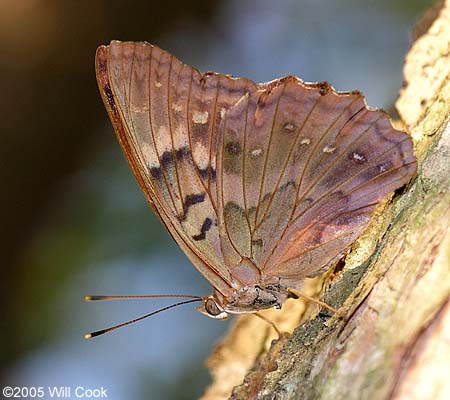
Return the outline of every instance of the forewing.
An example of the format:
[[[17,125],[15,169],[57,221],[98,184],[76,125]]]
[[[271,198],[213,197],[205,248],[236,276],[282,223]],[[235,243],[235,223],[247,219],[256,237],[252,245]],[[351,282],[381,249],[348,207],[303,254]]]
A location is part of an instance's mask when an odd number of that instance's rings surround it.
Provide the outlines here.
[[[254,90],[255,85],[250,81],[243,79],[233,79],[224,75],[209,73],[203,75],[193,68],[185,65],[168,53],[147,43],[123,42],[114,41],[108,46],[101,46],[97,52],[97,74],[100,90],[124,152],[139,183],[152,207],[176,241],[203,275],[219,290],[225,295],[230,288],[232,279],[224,261],[223,247],[217,226],[217,207],[215,153],[217,139],[216,135],[221,118],[229,107],[247,92]]]

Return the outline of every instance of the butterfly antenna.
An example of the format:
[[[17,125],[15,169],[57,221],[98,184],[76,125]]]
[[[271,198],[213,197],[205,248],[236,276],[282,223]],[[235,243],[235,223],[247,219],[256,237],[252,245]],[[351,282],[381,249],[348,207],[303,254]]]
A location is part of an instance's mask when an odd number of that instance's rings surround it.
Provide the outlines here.
[[[89,301],[112,300],[119,300],[140,299],[164,298],[182,298],[201,299],[201,296],[185,295],[142,295],[126,296],[96,295],[88,295],[84,296],[84,300],[89,302]]]
[[[142,316],[125,322],[108,328],[93,332],[85,334],[84,337],[85,339],[89,339],[109,332],[142,320],[152,316],[156,314],[170,309],[178,306],[199,301],[203,301],[201,297],[197,297],[192,299],[176,303],[162,308]],[[117,297],[115,296],[98,296],[101,297]]]

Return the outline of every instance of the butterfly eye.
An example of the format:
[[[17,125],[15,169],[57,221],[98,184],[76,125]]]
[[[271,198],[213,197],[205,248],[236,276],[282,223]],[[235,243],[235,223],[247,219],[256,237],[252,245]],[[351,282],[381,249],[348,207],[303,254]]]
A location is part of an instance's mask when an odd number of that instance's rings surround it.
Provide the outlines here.
[[[208,298],[205,303],[205,309],[207,312],[209,314],[214,317],[215,317],[222,313],[222,312],[217,305],[217,303],[212,298]]]
[[[203,298],[203,302],[201,307],[196,307],[196,310],[205,315],[211,318],[223,320],[228,318],[228,312],[224,311],[220,304],[222,304],[218,300],[211,295]]]
[[[228,317],[228,313],[220,309],[215,299],[211,297],[210,297],[205,300],[204,305],[205,314],[215,319],[227,319]]]

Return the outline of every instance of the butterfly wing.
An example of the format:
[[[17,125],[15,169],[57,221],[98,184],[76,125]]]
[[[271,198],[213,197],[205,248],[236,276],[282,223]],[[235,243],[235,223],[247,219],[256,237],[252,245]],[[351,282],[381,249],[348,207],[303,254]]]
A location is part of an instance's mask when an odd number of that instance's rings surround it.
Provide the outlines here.
[[[250,258],[264,275],[296,280],[315,275],[342,255],[365,227],[376,204],[390,192],[406,183],[417,170],[411,140],[406,134],[393,129],[386,114],[380,110],[368,110],[359,92],[337,93],[327,84],[307,84],[294,77],[287,77],[265,84],[257,85],[250,81],[212,73],[201,74],[194,68],[184,65],[168,53],[147,43],[112,42],[110,46],[99,47],[97,54],[97,74],[100,90],[121,144],[132,169],[151,206],[174,238],[202,274],[224,295],[231,294],[234,278],[246,272],[236,273],[243,258]]]
[[[251,258],[265,275],[295,280],[315,275],[344,254],[366,225],[376,204],[392,191],[408,182],[416,169],[411,140],[405,133],[394,130],[386,113],[379,110],[369,110],[360,92],[336,93],[327,83],[307,84],[294,77],[287,77],[258,87],[258,91],[244,97],[228,111],[222,125],[222,139],[219,153],[223,154],[220,164],[218,188],[219,194],[219,221],[240,253]]]
[[[211,282],[214,287],[225,295],[231,290],[233,279],[225,263],[223,255],[226,242],[220,238],[217,223],[216,161],[217,133],[221,118],[229,107],[245,94],[255,90],[256,85],[245,79],[233,79],[223,75],[211,73],[201,74],[195,69],[183,64],[170,54],[148,43],[124,42],[113,41],[109,46],[101,46],[97,51],[96,62],[97,78],[102,96],[127,159],[140,186],[152,207],[172,236],[200,272]]]

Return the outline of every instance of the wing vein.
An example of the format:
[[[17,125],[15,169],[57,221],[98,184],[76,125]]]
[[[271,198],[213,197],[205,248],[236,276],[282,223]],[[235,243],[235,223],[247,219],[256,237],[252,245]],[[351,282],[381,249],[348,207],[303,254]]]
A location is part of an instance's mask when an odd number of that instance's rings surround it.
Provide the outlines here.
[[[128,82],[128,86],[127,101],[123,102],[126,106],[128,115],[128,118],[132,123],[134,129],[133,119],[132,121],[131,114],[131,88],[133,75],[134,59],[135,49],[135,45],[133,45],[133,55],[130,68],[130,74]],[[126,94],[125,89],[125,78],[124,81],[124,91]],[[123,56],[122,58],[122,71],[123,69]],[[122,55],[123,53],[123,48],[122,50]]]
[[[283,263],[287,263],[308,253],[329,243],[342,237],[352,233],[352,230],[348,230],[342,234],[331,237],[329,240],[322,242],[315,246],[313,246],[302,252],[295,255],[295,256],[283,261]],[[369,209],[377,205],[379,203],[375,202],[368,205],[362,206],[352,210],[338,214],[338,217],[342,215],[349,214],[366,208]],[[297,237],[300,238],[308,231],[312,224],[310,224],[302,230],[302,234]],[[292,246],[286,249],[286,252],[288,252]]]
[[[223,125],[221,139],[221,147],[220,151],[221,161],[220,175],[221,182],[220,189],[220,193],[222,205],[222,209],[223,217],[225,232],[231,245],[236,252],[238,254],[242,256],[242,255],[234,243],[228,230],[227,221],[227,217],[226,219],[225,212],[224,203],[225,201],[223,189],[223,170],[224,172],[223,164],[224,160],[223,155],[224,154],[223,147],[224,143],[223,142],[225,129],[226,127],[226,115],[223,121]]]
[[[258,216],[261,204],[262,193],[264,186],[269,155],[272,141],[276,118],[278,111],[280,101],[286,87],[286,83],[284,83],[282,90],[277,100],[277,102],[272,119],[272,124],[270,132],[268,144],[264,162],[263,171],[261,178],[261,182],[259,192],[258,201],[256,206],[255,215],[255,220],[254,222],[255,228],[258,224]]]
[[[189,84],[187,101],[186,118],[187,124],[188,140],[191,156],[193,168],[197,177],[199,181],[203,187],[211,202],[212,207],[215,213],[216,217],[218,213],[216,205],[213,200],[211,195],[210,188],[206,186],[199,172],[194,159],[193,152],[192,137],[189,120],[190,122],[189,116],[191,99],[194,70],[191,67],[191,76]],[[184,64],[182,68],[185,68]]]
[[[369,180],[362,183],[351,190],[345,195],[349,195],[370,183],[371,180],[383,175],[393,172],[413,163],[408,163],[387,171]],[[352,200],[356,201],[363,197],[369,197],[370,195],[379,191],[379,186],[371,192],[365,193],[361,196]],[[333,209],[331,212],[321,217],[321,221],[326,218],[336,212],[336,209]],[[312,220],[304,230],[309,229],[313,224],[317,222],[317,219]],[[343,211],[337,215],[337,217],[343,214],[353,212],[351,211]],[[394,180],[393,182],[400,181],[404,178],[402,177]],[[303,213],[297,217],[294,222],[304,214]],[[354,211],[367,206],[362,206],[352,211]],[[291,246],[286,249],[287,252],[291,247]],[[373,204],[378,204],[378,201]]]
[[[183,202],[180,182],[178,174],[177,163],[175,154],[172,125],[170,114],[170,78],[172,70],[173,56],[171,56],[168,78],[168,116],[169,130],[171,135],[172,153],[177,180],[178,187],[180,195],[180,200]],[[205,259],[204,255],[200,254],[197,248],[193,246],[191,240],[185,240],[182,235],[178,235],[183,242],[196,256],[203,264],[212,271],[218,276],[226,283],[230,286],[230,283],[226,277],[212,264],[211,265],[210,261]],[[166,186],[170,195],[171,193],[166,180]],[[180,227],[184,232],[184,230],[180,223]],[[176,206],[173,211],[177,212]],[[195,169],[194,162],[193,163],[194,170]],[[156,151],[156,145],[155,148]]]
[[[172,124],[171,112],[170,103],[170,97],[171,93],[170,88],[171,82],[171,78],[173,63],[174,56],[170,54],[170,61],[168,75],[167,86],[168,84],[167,91],[167,104],[168,122],[171,141],[172,151],[172,157],[175,173],[178,191],[180,203],[183,204],[184,200],[179,177],[178,165],[175,146],[174,143],[174,134]],[[183,208],[181,205],[181,211]]]
[[[217,104],[219,95],[220,87],[220,80],[221,78],[219,74],[217,85],[214,104],[213,107],[213,112],[211,118],[211,125],[209,139],[209,150],[208,173],[208,180],[207,184],[208,190],[209,191],[211,183],[212,173],[212,164],[211,166],[212,156],[213,144],[214,130],[216,122],[217,114],[216,116],[217,110]]]
[[[270,197],[268,205],[265,211],[260,223],[258,225],[258,229],[264,221],[269,210],[282,179],[294,149],[297,145],[304,126],[305,126],[306,121],[309,117],[310,113],[305,120],[290,148],[288,155],[277,181],[275,188]],[[355,99],[347,105],[343,110],[335,119],[325,132],[323,136],[325,136],[342,116],[344,113],[357,99]],[[311,112],[312,113],[315,108],[315,104]],[[296,206],[296,203],[294,203],[294,210]]]
[[[303,199],[304,199],[307,194],[310,193],[324,175],[339,161],[340,161],[347,151],[350,148],[358,141],[369,132],[372,127],[378,122],[381,116],[378,118],[365,130],[357,137],[350,142],[338,155],[330,164],[325,167],[323,172],[313,181],[304,193],[298,200],[298,204]],[[347,124],[348,120],[345,125],[341,128],[338,135],[342,130]],[[364,109],[363,108],[353,115],[357,115],[360,111]]]
[[[289,226],[290,222],[289,222],[288,222],[284,228],[280,236],[277,240],[275,240],[270,252],[263,263],[262,262],[261,270],[264,270],[268,261],[277,247],[279,243],[282,239]],[[298,137],[299,136],[300,138],[300,133],[302,132],[304,127],[305,127],[307,122],[312,114],[319,101],[320,97],[318,97],[315,102],[311,109],[307,115],[299,131]],[[291,217],[290,215],[289,221],[290,221],[295,212],[295,207],[294,207],[291,212]],[[297,198],[298,192],[298,187],[296,196]],[[302,175],[304,171],[303,169],[302,173]]]
[[[406,164],[403,164],[400,166],[386,171],[373,177],[370,179],[357,186],[347,193],[346,194],[347,196],[357,190],[364,185],[379,177],[400,169],[406,166],[412,164],[410,163]],[[310,204],[309,209],[314,206],[322,199],[337,189],[338,189],[348,182],[348,181],[352,179],[356,176],[351,176],[339,183],[339,185],[334,187],[324,194],[321,198],[316,200]],[[292,223],[294,223],[306,213],[307,209],[306,209],[292,220]],[[397,146],[393,146],[380,155],[380,156],[377,160],[394,149]],[[363,169],[357,174],[359,175],[373,166],[371,165]],[[375,190],[378,191],[379,187]],[[372,191],[368,194],[373,193]],[[364,195],[367,196],[367,193]],[[407,140],[408,138],[404,139]]]
[[[303,182],[304,175],[307,169],[312,158],[312,156],[315,152],[317,148],[324,138],[328,132],[327,130],[321,137],[319,141],[316,144],[314,148],[310,153],[306,162],[299,181],[297,189],[296,200],[296,204],[299,204],[300,200],[304,198],[304,194],[299,200],[298,195],[300,191],[301,185]],[[351,116],[339,130],[336,136],[337,138],[342,131],[348,124],[351,120],[363,110],[365,110],[365,107],[362,107]],[[372,123],[367,130],[366,130],[348,145],[345,150],[349,148],[349,146],[353,145],[355,141],[364,135],[373,125]],[[340,119],[347,109],[347,107],[343,109],[343,110],[339,116]],[[335,159],[337,160],[342,156],[344,152],[340,152],[342,153]],[[354,103],[351,101],[350,105]],[[378,118],[375,122],[378,122]],[[356,98],[354,101],[358,100]],[[291,217],[293,217],[293,213]],[[309,193],[309,191],[306,192]],[[295,214],[295,209],[294,212]]]
[[[360,170],[357,175],[350,176],[340,182],[339,185],[333,187],[324,194],[321,198],[323,198],[337,189],[338,189],[352,179],[376,165],[380,158],[387,154],[397,147],[397,145],[402,143],[410,138],[406,137],[405,139],[397,143],[393,146],[388,148],[388,149],[379,155],[379,156],[363,169]],[[373,177],[365,182],[369,182],[376,178],[401,168],[409,164],[403,164],[400,166],[386,171]],[[294,218],[292,222],[294,222],[306,212],[306,210]],[[320,199],[315,200],[317,201],[312,202],[309,208],[317,203]],[[306,194],[310,192],[314,186],[311,186]],[[314,185],[318,183],[316,181]],[[353,190],[347,194],[350,194]],[[355,189],[360,186],[357,186]]]
[[[151,107],[152,103],[152,87],[151,82],[152,66],[153,56],[152,58],[153,51],[153,47],[151,47],[150,57],[149,74],[149,96],[148,100],[149,114],[149,121],[150,129],[152,140],[152,142],[158,162],[159,168],[160,168],[162,177],[173,206],[174,213],[177,213],[177,210],[173,196],[168,184],[166,175],[166,171],[162,168],[160,155],[158,151],[155,138],[154,131]]]
[[[313,149],[309,155],[301,174],[298,185],[297,190],[296,197],[297,199],[300,189],[301,183],[308,166],[313,154],[325,136],[327,132],[327,130],[322,136]],[[292,211],[289,223],[286,226],[281,234],[278,242],[282,240],[287,231],[288,227],[297,221],[307,210],[304,210],[301,214],[294,218],[296,207],[294,207]],[[374,124],[381,118],[382,117],[378,118],[365,130],[354,140],[347,146],[345,150],[349,148],[352,145],[371,129]],[[336,137],[339,135],[348,123],[351,120],[365,108],[365,106],[353,114],[340,129]],[[350,179],[354,178],[349,176],[349,178],[340,183],[337,187],[333,187],[320,198],[323,198],[331,192],[335,190],[340,187]],[[265,261],[264,260],[263,269],[265,267],[272,256],[276,248],[277,243],[275,243]],[[311,190],[314,186],[310,186],[300,199],[303,199]],[[321,199],[318,199],[309,205],[307,209],[310,209]],[[340,118],[348,107],[344,108],[339,117]],[[345,151],[344,151],[339,154],[339,158],[343,155]],[[313,185],[317,184],[318,180],[317,179]],[[301,202],[297,201],[297,205]],[[350,106],[353,102],[348,105]]]
[[[409,163],[403,164],[395,168],[390,169],[367,180],[360,184],[360,185],[356,186],[346,193],[346,195],[349,195],[355,192],[365,185],[369,184],[376,179],[383,176],[399,170],[410,165],[415,164],[415,162],[413,162]],[[376,192],[377,192],[381,189],[378,185],[377,190],[368,193],[364,193],[363,197],[367,197],[369,193],[370,194]],[[393,180],[395,181],[403,179],[403,177]],[[357,200],[361,198],[363,196],[360,196],[353,200]]]
[[[247,143],[247,136],[248,114],[250,105],[250,101],[248,99],[247,106],[245,116],[244,133],[243,140],[242,175],[242,188],[244,207],[245,215],[250,235],[250,257],[253,258],[253,232],[251,227],[250,218],[248,211],[246,193],[246,160],[247,152],[246,147]]]

